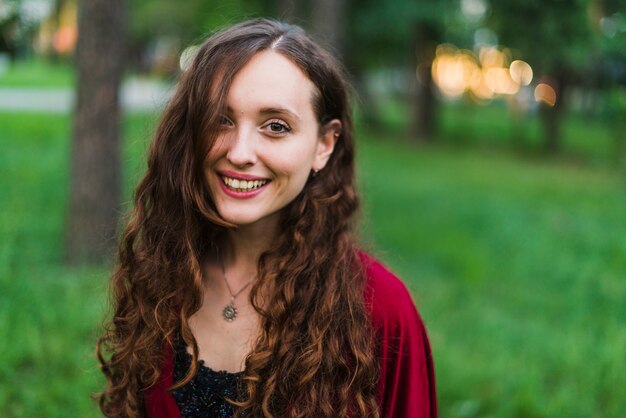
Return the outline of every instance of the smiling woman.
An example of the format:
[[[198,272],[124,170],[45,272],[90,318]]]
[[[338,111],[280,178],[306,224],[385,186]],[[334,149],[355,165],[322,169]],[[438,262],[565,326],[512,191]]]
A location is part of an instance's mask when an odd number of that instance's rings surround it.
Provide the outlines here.
[[[324,167],[333,150],[341,128],[341,120],[333,119],[320,128],[313,107],[316,88],[299,67],[279,53],[270,49],[258,53],[235,75],[227,95],[227,114],[223,117],[220,132],[215,144],[210,150],[205,161],[205,177],[218,212],[227,221],[245,228],[258,228],[265,224],[265,230],[277,230],[281,210],[302,191],[311,171],[317,172]]]
[[[147,173],[136,189],[135,207],[121,241],[118,266],[112,280],[114,316],[97,349],[108,384],[100,398],[101,410],[108,417],[349,417],[435,417],[437,413],[432,360],[424,326],[404,285],[378,262],[359,248],[351,231],[358,200],[354,184],[354,150],[347,84],[337,62],[297,27],[269,20],[245,21],[214,35],[204,43],[180,81],[177,92],[165,112],[151,146]]]

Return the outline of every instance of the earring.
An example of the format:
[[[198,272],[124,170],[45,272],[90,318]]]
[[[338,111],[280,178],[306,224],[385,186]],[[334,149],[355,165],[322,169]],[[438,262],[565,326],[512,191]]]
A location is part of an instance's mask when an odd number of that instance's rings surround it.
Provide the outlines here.
[[[312,177],[316,177],[319,171],[319,169],[312,169],[311,175]]]

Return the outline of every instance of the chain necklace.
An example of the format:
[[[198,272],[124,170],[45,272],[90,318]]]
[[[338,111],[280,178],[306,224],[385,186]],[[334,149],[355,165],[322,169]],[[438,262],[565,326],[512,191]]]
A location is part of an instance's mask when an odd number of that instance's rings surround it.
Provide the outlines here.
[[[230,322],[234,321],[238,314],[238,311],[234,304],[235,298],[241,294],[252,282],[254,280],[251,280],[244,285],[240,290],[235,293],[234,294],[229,284],[228,279],[226,274],[224,258],[221,257],[222,270],[223,276],[224,281],[231,296],[230,302],[225,306],[222,312],[222,315],[225,321]]]

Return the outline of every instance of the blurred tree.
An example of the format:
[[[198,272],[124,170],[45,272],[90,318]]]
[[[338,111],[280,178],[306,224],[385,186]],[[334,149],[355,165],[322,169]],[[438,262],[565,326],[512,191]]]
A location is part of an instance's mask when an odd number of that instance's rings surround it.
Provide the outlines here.
[[[0,53],[7,54],[10,59],[14,60],[17,58],[29,56],[32,52],[32,42],[36,35],[41,20],[44,19],[49,12],[47,2],[41,2],[22,0],[0,0]]]
[[[614,139],[614,160],[618,166],[626,167],[626,0],[592,0],[592,15],[595,23],[594,27],[598,46],[596,51],[598,59],[594,59],[596,71],[592,80],[596,89],[603,92],[605,102],[605,106],[597,106],[603,109],[602,114],[612,131]]]
[[[410,119],[409,134],[410,138],[432,141],[435,137],[437,125],[437,116],[438,102],[435,95],[435,87],[431,70],[437,45],[442,40],[443,32],[442,22],[424,16],[414,24],[411,48],[413,52],[410,68],[415,70],[415,76],[409,78],[409,92],[411,115]]]
[[[273,9],[275,15],[279,20],[283,20],[288,22],[292,22],[299,17],[303,15],[303,2],[300,0],[273,0],[273,4],[271,8]]]
[[[81,0],[79,4],[78,26],[79,36],[76,52],[77,86],[77,99],[74,119],[70,183],[71,187],[69,221],[67,232],[67,256],[70,263],[98,262],[109,258],[114,245],[120,204],[120,87],[125,66],[126,26],[126,0]]]
[[[2,8],[2,13],[0,16],[0,52],[8,55],[11,59],[15,59],[18,47],[20,18],[19,11],[19,3],[15,0],[9,0],[3,4],[0,4]]]
[[[346,33],[344,24],[346,9],[346,0],[318,0],[312,10],[312,22],[313,30],[317,38],[322,41],[328,46],[335,51],[340,58],[344,55],[345,45],[345,39]]]
[[[550,152],[557,152],[561,146],[561,136],[560,127],[565,108],[569,87],[580,79],[582,74],[589,71],[591,53],[593,42],[590,20],[590,0],[509,0],[505,2],[491,1],[492,13],[489,22],[499,36],[502,44],[519,50],[536,71],[557,92],[557,99],[554,106],[542,106],[541,111],[545,134],[545,149]]]
[[[347,60],[349,68],[356,76],[356,83],[362,95],[368,91],[363,86],[364,70],[393,67],[405,69],[404,73],[406,77],[398,84],[404,84],[408,81],[408,89],[403,94],[409,102],[411,111],[409,136],[414,139],[435,138],[437,123],[437,103],[430,73],[430,65],[434,57],[435,46],[450,36],[448,27],[458,9],[456,0],[394,0],[383,2],[372,0],[361,0],[351,2],[349,9],[349,35]],[[365,120],[377,121],[379,113],[376,104],[377,98],[366,94],[361,102]]]
[[[206,34],[224,25],[264,13],[269,13],[273,5],[269,0],[230,0],[226,2],[215,0],[186,0],[184,4],[167,0],[130,0],[130,37],[133,65],[146,70],[152,70],[156,61],[165,58],[169,55],[170,61],[178,55],[184,47],[201,42]],[[176,72],[175,62],[167,64],[162,70],[169,73]]]

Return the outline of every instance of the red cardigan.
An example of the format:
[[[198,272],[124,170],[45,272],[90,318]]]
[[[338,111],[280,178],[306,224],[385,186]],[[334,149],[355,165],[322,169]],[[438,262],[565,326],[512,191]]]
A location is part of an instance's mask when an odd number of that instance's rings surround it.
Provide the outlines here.
[[[378,403],[381,409],[381,418],[437,418],[437,407],[433,361],[425,327],[404,284],[376,260],[366,254],[361,254],[361,260],[366,268],[368,283],[365,294],[365,301],[370,310],[373,323],[377,336],[378,355],[380,363],[380,379],[378,383]],[[173,384],[173,353],[169,345],[164,360],[161,379],[145,393],[145,417],[150,418],[181,418],[175,399],[166,389]]]

